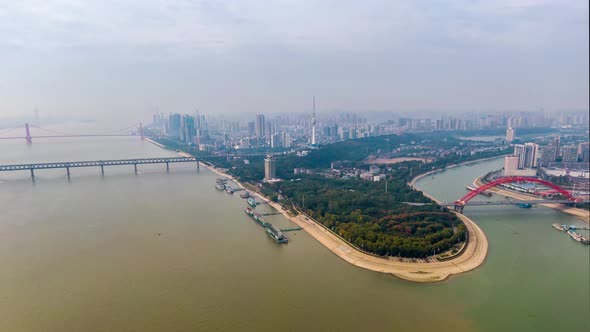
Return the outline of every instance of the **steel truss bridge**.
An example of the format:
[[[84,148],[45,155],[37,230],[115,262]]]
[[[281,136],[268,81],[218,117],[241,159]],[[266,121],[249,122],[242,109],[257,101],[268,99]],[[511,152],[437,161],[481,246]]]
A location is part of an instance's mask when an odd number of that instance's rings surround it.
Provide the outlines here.
[[[74,161],[64,162],[42,163],[22,164],[4,165],[0,165],[0,172],[9,171],[30,171],[32,180],[35,181],[35,170],[48,169],[65,169],[69,179],[70,175],[70,168],[91,167],[101,167],[101,174],[104,175],[104,167],[111,166],[133,165],[136,174],[138,165],[153,164],[166,164],[167,171],[169,171],[169,163],[185,163],[194,162],[198,171],[200,167],[199,159],[195,157],[173,157],[171,158],[150,158],[132,159],[110,160],[86,161]]]

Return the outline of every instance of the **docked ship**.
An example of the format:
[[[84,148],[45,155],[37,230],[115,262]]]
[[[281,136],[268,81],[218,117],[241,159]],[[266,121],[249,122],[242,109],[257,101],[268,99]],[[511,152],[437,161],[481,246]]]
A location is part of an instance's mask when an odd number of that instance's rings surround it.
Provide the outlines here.
[[[573,239],[579,242],[582,242],[583,238],[582,236],[573,230],[569,230],[568,233],[572,239]]]
[[[529,203],[517,203],[516,205],[522,208],[532,208],[533,205]]]
[[[255,199],[253,197],[249,197],[247,201],[248,204],[253,207],[256,207],[257,203]]]
[[[570,228],[566,225],[555,223],[551,225],[553,226],[552,227],[560,231],[566,231]]]
[[[245,209],[245,213],[251,217],[253,219],[259,224],[264,227],[268,227],[269,223],[265,222],[262,216],[254,212],[254,210],[249,207]]]
[[[225,185],[221,183],[217,183],[215,187],[217,188],[215,189],[221,190],[219,191],[224,190],[225,190]]]
[[[245,191],[244,193],[240,194],[240,197],[246,199],[244,198],[249,198],[249,192]]]
[[[271,223],[267,223],[266,233],[274,240],[279,244],[283,244],[288,243],[288,239],[284,236],[282,232],[274,227]]]
[[[230,187],[226,187],[226,189],[225,189],[228,194],[233,194],[234,192],[234,190]]]

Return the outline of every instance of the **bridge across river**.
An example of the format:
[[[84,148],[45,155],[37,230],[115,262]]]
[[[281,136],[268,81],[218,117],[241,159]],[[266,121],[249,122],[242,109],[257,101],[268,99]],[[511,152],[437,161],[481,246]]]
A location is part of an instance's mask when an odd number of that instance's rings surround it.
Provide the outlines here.
[[[104,175],[104,167],[109,166],[134,165],[135,174],[137,171],[137,166],[147,164],[166,164],[167,171],[169,171],[169,163],[179,163],[196,162],[198,171],[199,167],[199,160],[195,157],[173,157],[171,158],[147,158],[131,159],[109,160],[85,161],[54,162],[50,163],[12,164],[14,165],[0,165],[0,172],[7,171],[18,171],[29,170],[31,174],[31,179],[35,182],[35,170],[46,169],[66,169],[68,177],[70,177],[70,168],[89,167],[101,167],[101,174]]]
[[[505,205],[538,204],[552,204],[550,203],[559,204],[567,204],[582,203],[585,201],[578,201],[574,202],[570,200],[506,200],[504,201],[471,201],[463,205],[466,206],[475,206],[498,205]],[[440,205],[442,206],[451,207],[457,205],[454,201],[453,203],[444,203]]]

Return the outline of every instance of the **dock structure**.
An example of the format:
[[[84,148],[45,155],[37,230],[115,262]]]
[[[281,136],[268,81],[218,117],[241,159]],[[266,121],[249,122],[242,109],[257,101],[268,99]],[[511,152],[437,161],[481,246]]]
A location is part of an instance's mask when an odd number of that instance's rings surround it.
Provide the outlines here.
[[[153,164],[166,164],[166,170],[169,171],[169,163],[184,163],[195,162],[198,170],[200,169],[199,160],[195,157],[173,157],[171,158],[145,158],[131,159],[109,160],[85,161],[72,161],[64,162],[42,163],[22,164],[0,165],[0,172],[11,171],[30,171],[32,181],[35,182],[35,170],[48,169],[66,169],[67,176],[70,177],[70,168],[91,167],[101,167],[101,174],[104,175],[104,167],[111,166],[134,165],[134,171],[137,175],[138,165]]]
[[[281,233],[282,232],[299,231],[303,229],[304,228],[298,227],[294,227],[292,228],[288,228],[280,229]]]

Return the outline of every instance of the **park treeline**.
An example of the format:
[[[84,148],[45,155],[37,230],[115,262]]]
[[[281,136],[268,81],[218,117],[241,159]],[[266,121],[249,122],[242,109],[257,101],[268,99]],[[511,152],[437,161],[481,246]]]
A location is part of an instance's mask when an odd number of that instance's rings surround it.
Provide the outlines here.
[[[364,161],[370,155],[393,153],[401,157],[399,147],[405,147],[407,151],[415,151],[425,146],[434,150],[443,150],[455,147],[482,144],[458,140],[449,135],[430,133],[380,136],[340,142],[322,146],[312,150],[305,156],[290,154],[276,156],[277,174],[283,181],[270,184],[264,184],[260,191],[274,201],[281,199],[284,205],[300,209],[355,246],[365,251],[382,256],[395,256],[421,258],[446,251],[466,239],[466,228],[457,217],[408,185],[413,177],[434,169],[440,169],[463,162],[505,154],[509,151],[502,148],[492,151],[480,152],[473,154],[452,154],[446,157],[435,159],[430,163],[409,161],[381,167],[387,176],[387,180],[380,182],[364,181],[357,177],[348,179],[326,177],[332,162],[345,161],[350,168],[365,169],[369,167]],[[259,184],[264,176],[264,156],[223,158],[219,156],[201,155],[203,159],[227,170],[241,181]],[[313,174],[294,174],[293,168],[311,169]],[[410,205],[409,203],[422,203],[425,205]],[[186,152],[192,153],[191,149],[184,148]]]
[[[457,243],[465,240],[465,229],[455,215],[449,212],[441,212],[440,207],[432,202],[419,191],[415,191],[403,181],[394,179],[388,180],[386,193],[384,182],[375,182],[356,179],[345,180],[328,178],[314,175],[304,177],[297,181],[284,181],[271,184],[270,188],[284,197],[287,202],[296,206],[355,246],[365,251],[384,256],[423,257],[448,250]],[[412,206],[404,202],[427,203],[422,206]]]

